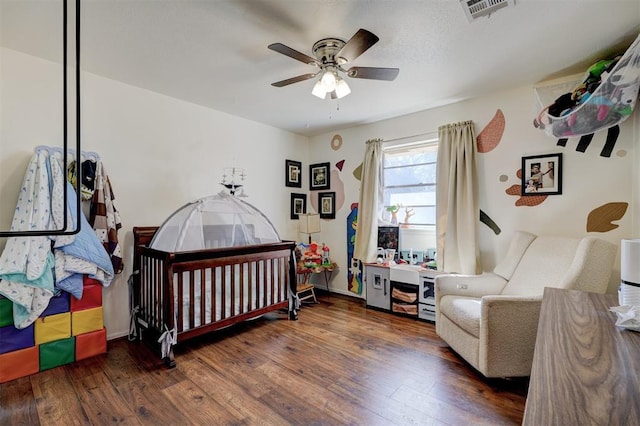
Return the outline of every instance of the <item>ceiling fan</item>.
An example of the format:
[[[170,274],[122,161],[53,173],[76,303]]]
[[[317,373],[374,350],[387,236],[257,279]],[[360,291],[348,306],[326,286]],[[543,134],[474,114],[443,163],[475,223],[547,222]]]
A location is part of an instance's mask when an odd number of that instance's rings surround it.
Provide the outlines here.
[[[272,83],[272,86],[281,87],[313,78],[321,74],[312,91],[313,95],[324,99],[328,92],[332,99],[341,98],[350,93],[350,88],[344,79],[340,76],[340,72],[352,78],[393,81],[399,73],[399,68],[360,67],[356,66],[346,69],[342,66],[354,60],[380,40],[376,35],[365,29],[359,29],[346,43],[342,40],[337,38],[325,38],[318,41],[313,45],[312,50],[314,57],[309,56],[293,49],[281,43],[270,44],[267,48],[302,62],[320,68],[316,73],[309,73]]]

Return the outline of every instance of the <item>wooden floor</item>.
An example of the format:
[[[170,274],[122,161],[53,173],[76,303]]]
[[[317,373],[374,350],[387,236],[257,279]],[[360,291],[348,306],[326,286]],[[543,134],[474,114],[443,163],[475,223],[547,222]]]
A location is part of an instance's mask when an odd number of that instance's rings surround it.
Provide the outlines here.
[[[436,335],[433,324],[400,317],[365,308],[360,299],[320,294],[320,304],[304,306],[297,321],[288,321],[285,314],[273,313],[256,320],[183,345],[176,350],[177,368],[169,370],[143,345],[130,343],[125,339],[110,341],[106,354],[0,385],[0,425],[142,424],[149,425],[285,424],[314,425],[424,425],[521,424],[527,388],[527,380],[486,380],[461,361]]]

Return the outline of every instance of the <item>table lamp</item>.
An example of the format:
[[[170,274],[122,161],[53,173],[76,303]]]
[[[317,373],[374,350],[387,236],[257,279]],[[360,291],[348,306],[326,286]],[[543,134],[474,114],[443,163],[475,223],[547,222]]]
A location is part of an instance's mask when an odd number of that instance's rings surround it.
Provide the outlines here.
[[[312,241],[311,233],[318,233],[321,231],[320,226],[320,215],[317,213],[309,213],[305,214],[299,214],[299,232],[310,235],[308,239],[309,245]]]

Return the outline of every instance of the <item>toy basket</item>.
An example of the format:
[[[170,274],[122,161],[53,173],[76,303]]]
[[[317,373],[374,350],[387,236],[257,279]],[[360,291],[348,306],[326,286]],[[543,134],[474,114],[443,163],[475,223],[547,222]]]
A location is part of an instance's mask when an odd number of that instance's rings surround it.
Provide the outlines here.
[[[536,90],[539,103],[543,108],[534,121],[534,125],[543,130],[550,136],[562,138],[587,135],[616,125],[627,119],[632,113],[638,97],[640,86],[640,34],[625,53],[602,79],[594,91],[584,93],[582,99],[574,106],[567,109],[557,116],[550,113],[554,105],[559,105],[560,97],[551,105],[544,95],[548,96],[549,91]],[[589,78],[589,71],[578,83],[572,91],[562,95],[567,99],[574,96]]]

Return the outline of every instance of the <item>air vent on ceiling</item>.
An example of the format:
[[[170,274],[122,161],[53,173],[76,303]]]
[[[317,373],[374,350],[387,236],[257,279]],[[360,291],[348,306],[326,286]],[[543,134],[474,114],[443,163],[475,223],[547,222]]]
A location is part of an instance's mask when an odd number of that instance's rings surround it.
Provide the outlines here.
[[[513,6],[515,1],[516,0],[461,0],[461,3],[469,22],[471,22],[480,17],[488,15],[500,9],[509,5]]]

